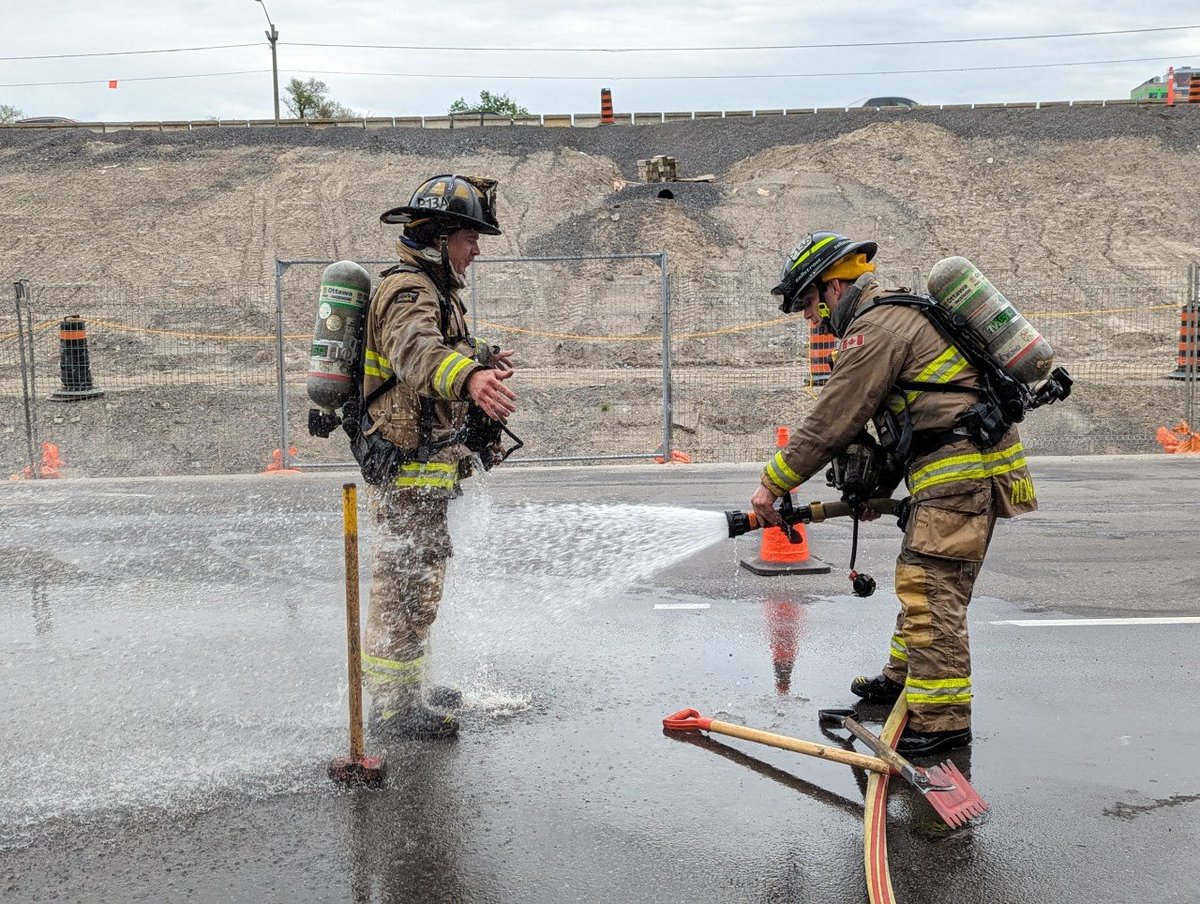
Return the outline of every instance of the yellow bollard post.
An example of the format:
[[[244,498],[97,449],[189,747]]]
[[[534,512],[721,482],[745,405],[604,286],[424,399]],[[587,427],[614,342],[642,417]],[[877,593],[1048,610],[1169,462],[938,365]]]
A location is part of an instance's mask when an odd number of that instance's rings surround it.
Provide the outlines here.
[[[383,757],[364,756],[361,673],[360,618],[357,506],[356,484],[343,484],[343,503],[348,682],[350,743],[350,756],[335,759],[329,766],[328,775],[335,781],[351,783],[377,783],[383,779],[386,766]]]

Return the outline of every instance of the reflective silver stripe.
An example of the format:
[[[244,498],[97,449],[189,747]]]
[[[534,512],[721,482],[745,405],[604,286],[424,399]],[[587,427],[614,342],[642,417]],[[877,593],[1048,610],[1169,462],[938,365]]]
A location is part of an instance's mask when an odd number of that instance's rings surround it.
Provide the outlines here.
[[[902,635],[897,634],[892,637],[890,648],[890,653],[892,657],[902,661],[907,661],[909,657],[906,643]]]
[[[969,452],[938,459],[911,473],[908,478],[909,491],[914,494],[931,487],[962,480],[991,478],[1022,468],[1026,466],[1023,444],[1019,442],[1003,450],[987,453]]]
[[[387,358],[377,352],[371,351],[367,351],[364,360],[364,374],[386,379],[392,376],[394,372]]]
[[[433,388],[441,397],[452,400],[456,398],[453,392],[453,384],[455,379],[462,370],[473,363],[472,359],[452,351],[446,357],[436,371],[433,381]]]
[[[765,472],[772,483],[784,490],[791,490],[802,482],[799,476],[787,463],[781,450],[771,459],[765,467]]]
[[[421,683],[425,662],[425,655],[406,661],[391,660],[364,653],[360,657],[365,674],[383,684],[397,683],[407,685]]]
[[[941,679],[918,679],[910,677],[906,679],[906,696],[909,704],[948,705],[970,703],[972,699],[972,684],[970,676]]]

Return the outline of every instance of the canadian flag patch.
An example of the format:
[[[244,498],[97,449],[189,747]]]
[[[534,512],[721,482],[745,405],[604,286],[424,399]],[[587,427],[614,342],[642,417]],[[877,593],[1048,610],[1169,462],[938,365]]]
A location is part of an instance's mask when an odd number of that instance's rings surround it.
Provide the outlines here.
[[[865,342],[865,334],[859,334],[853,336],[847,337],[841,340],[839,346],[839,351],[845,351],[852,348],[864,346]]]

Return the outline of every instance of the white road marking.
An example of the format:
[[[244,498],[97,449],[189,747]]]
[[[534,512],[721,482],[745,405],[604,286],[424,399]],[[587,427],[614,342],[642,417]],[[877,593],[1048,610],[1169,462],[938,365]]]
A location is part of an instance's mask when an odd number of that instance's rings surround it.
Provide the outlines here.
[[[671,604],[654,604],[654,610],[691,610],[706,609],[710,608],[710,604],[704,603],[675,603]]]
[[[989,622],[994,625],[1012,625],[1022,627],[1055,627],[1100,626],[1149,625],[1184,624],[1200,624],[1200,617],[1181,617],[1144,617],[1110,618],[1055,619],[1035,620],[1007,620]]]

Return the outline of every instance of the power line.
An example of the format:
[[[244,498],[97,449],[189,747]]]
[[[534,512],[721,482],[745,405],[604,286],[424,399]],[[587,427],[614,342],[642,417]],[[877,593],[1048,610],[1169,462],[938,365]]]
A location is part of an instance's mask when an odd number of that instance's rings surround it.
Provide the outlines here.
[[[175,53],[213,50],[236,49],[261,46],[260,42],[249,44],[216,45],[208,46],[126,51],[97,52],[66,54],[23,56],[0,57],[0,61],[21,61],[97,57]]]
[[[844,72],[783,73],[711,75],[624,76],[602,75],[560,76],[451,74],[441,73],[395,73],[319,70],[287,70],[293,73],[312,75],[335,75],[443,79],[578,81],[663,81],[814,78],[915,74],[926,74],[997,71],[1169,61],[1178,57],[1178,56],[1032,64],[1021,64],[973,67],[954,67],[915,69],[887,69]]]
[[[547,75],[417,73],[293,69],[280,71],[298,75],[335,75],[398,78],[547,81],[673,81],[828,78],[839,77],[1003,71],[1170,61],[1179,58],[1175,55],[1168,57],[1158,57],[969,67],[965,66],[912,69],[890,69],[832,72],[715,74],[697,75],[636,75],[628,76],[606,75],[583,75],[571,76]],[[272,70],[261,69],[223,72],[143,77],[119,77],[116,81],[135,82],[202,78],[265,73]],[[0,88],[99,84],[109,79],[84,79],[86,80],[0,84]]]
[[[634,47],[629,48],[575,47],[551,48],[539,47],[393,45],[293,42],[279,42],[296,47],[445,51],[479,51],[545,53],[607,53],[614,54],[656,52],[748,51],[834,48],[838,49],[997,42],[1142,34],[1197,29],[1200,25],[1179,25],[1120,30],[981,37],[842,43],[823,42],[807,44],[769,45]],[[257,47],[260,43],[236,44],[138,50],[16,56],[2,56],[0,61],[22,61],[178,53]]]
[[[104,84],[110,81],[127,82],[139,82],[196,78],[206,78],[239,75],[271,73],[270,69],[222,72],[145,77],[120,77],[116,79],[92,79],[48,82],[0,84],[0,88],[59,86]]]
[[[1016,41],[1082,37],[1125,35],[1198,29],[1200,25],[1181,25],[1122,30],[985,37],[908,40],[876,42],[791,44],[785,45],[681,46],[618,48],[588,47],[555,48],[537,47],[394,45],[286,42],[289,46],[335,48],[444,51],[493,51],[498,52],[555,53],[571,52],[616,54],[650,52],[742,51],[866,48]]]

